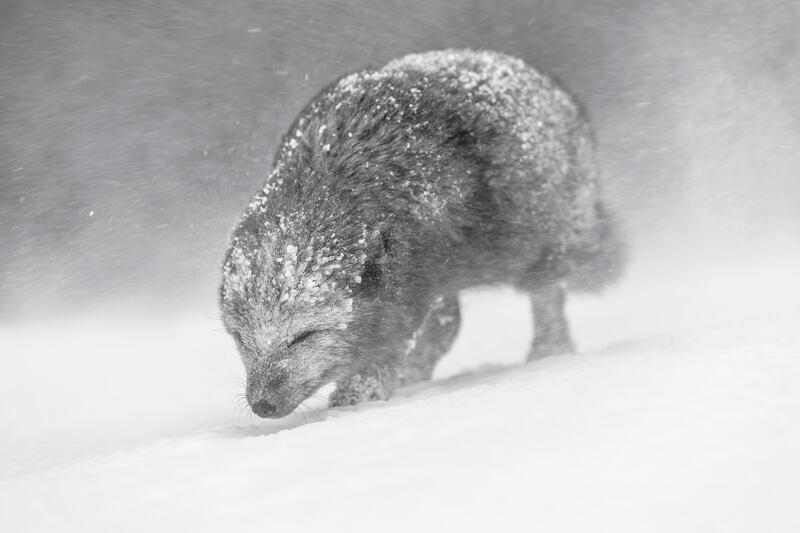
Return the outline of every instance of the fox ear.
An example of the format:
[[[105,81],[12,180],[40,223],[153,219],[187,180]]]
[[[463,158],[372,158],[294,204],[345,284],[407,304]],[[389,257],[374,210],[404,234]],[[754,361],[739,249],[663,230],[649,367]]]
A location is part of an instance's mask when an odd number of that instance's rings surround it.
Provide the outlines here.
[[[366,252],[369,257],[381,257],[387,254],[391,251],[391,240],[387,230],[375,230],[367,235],[367,243]]]
[[[369,235],[367,241],[367,258],[362,269],[361,276],[363,289],[369,290],[377,288],[381,284],[383,276],[383,267],[385,263],[385,258],[391,248],[390,241],[387,233],[382,231],[376,230]]]

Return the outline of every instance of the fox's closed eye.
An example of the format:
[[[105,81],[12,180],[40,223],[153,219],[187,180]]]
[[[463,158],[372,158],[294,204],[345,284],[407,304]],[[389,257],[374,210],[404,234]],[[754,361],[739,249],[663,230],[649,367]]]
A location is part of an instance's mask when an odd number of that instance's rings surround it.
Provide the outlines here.
[[[313,335],[319,332],[318,330],[308,330],[301,333],[288,343],[290,347],[307,339]]]

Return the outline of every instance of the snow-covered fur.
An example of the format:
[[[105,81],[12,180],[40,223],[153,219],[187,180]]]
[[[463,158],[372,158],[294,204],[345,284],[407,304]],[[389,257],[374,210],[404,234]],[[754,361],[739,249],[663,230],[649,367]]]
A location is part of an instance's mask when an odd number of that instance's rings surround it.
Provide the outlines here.
[[[338,382],[330,403],[336,405],[388,397],[396,384],[429,378],[437,359],[449,348],[459,325],[457,291],[478,284],[508,283],[531,293],[536,321],[531,358],[572,349],[563,313],[563,288],[596,289],[615,278],[622,263],[622,247],[611,218],[598,197],[591,130],[579,106],[556,82],[515,58],[489,51],[448,50],[405,56],[381,68],[345,76],[322,90],[301,112],[281,142],[272,173],[250,203],[235,230],[224,263],[219,302],[226,327],[235,339],[247,370],[247,398],[257,415],[283,417],[327,382]]]

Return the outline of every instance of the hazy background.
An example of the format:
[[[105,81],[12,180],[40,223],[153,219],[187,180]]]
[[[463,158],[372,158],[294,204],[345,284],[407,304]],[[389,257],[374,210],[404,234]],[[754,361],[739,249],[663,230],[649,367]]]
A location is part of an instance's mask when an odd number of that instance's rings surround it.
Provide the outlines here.
[[[448,47],[490,48],[514,54],[560,77],[586,104],[597,128],[607,194],[623,218],[634,247],[636,263],[657,274],[710,262],[777,258],[800,243],[800,17],[796,0],[620,0],[348,2],[308,1],[44,1],[0,0],[0,318],[32,318],[106,306],[110,301],[167,304],[163,309],[212,309],[220,262],[228,233],[249,198],[268,174],[276,141],[305,101],[334,77],[411,52]]]

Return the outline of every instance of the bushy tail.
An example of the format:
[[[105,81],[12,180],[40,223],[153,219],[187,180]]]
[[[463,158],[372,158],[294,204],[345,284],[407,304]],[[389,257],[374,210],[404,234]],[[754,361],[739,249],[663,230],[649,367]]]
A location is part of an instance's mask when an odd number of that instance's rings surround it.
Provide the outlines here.
[[[619,231],[618,223],[604,205],[599,201],[595,204],[596,224],[585,233],[579,244],[567,250],[567,260],[569,267],[569,273],[567,279],[568,288],[575,291],[593,292],[601,290],[616,280],[622,275],[627,256],[627,247],[622,238]]]

